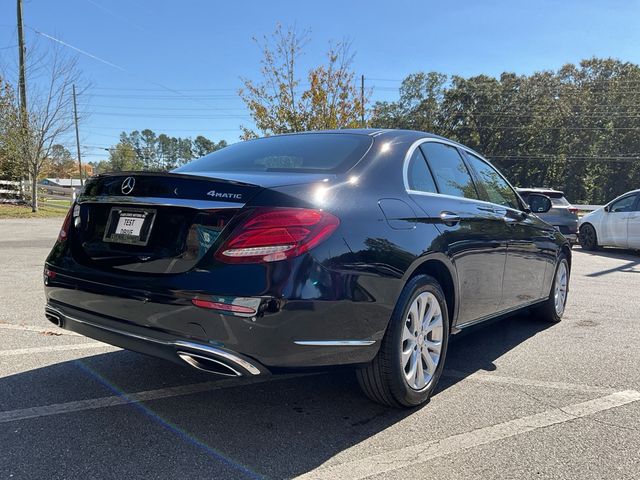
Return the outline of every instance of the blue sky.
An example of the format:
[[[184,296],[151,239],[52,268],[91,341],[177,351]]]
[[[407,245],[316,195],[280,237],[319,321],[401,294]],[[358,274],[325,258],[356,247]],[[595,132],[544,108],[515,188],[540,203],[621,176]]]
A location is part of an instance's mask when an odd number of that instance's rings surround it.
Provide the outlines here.
[[[117,69],[83,55],[79,64],[93,87],[80,100],[80,109],[90,115],[81,127],[84,156],[89,161],[103,159],[107,153],[101,149],[117,142],[119,131],[148,128],[175,136],[205,135],[215,140],[237,141],[240,124],[251,125],[247,112],[236,93],[241,77],[258,78],[260,51],[250,38],[270,33],[277,22],[312,31],[303,61],[307,66],[321,62],[330,40],[351,39],[356,56],[353,70],[365,75],[367,87],[373,89],[373,100],[395,100],[400,80],[410,73],[430,70],[465,76],[480,74],[498,75],[504,71],[524,73],[553,68],[591,56],[613,57],[640,64],[640,1],[607,0],[521,1],[513,0],[395,1],[260,1],[238,0],[231,2],[196,0],[24,0],[24,23],[121,67]],[[16,57],[15,0],[0,0],[0,67],[11,75],[15,70]],[[35,40],[37,35],[27,27],[27,42]],[[157,84],[181,91],[182,95],[165,91]],[[45,46],[49,40],[41,38],[37,40]]]

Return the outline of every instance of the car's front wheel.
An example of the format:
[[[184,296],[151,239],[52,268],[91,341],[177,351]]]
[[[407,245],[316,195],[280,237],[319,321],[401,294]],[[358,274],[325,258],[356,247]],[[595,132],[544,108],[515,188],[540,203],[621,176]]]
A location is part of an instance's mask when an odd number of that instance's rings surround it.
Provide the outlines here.
[[[376,402],[392,406],[410,407],[419,405],[428,401],[436,386],[444,366],[450,329],[445,296],[438,282],[428,275],[419,275],[410,280],[403,290],[397,303],[377,356],[369,365],[357,371],[358,381],[365,394]]]
[[[595,228],[591,225],[587,223],[581,226],[579,240],[582,248],[589,251],[595,250],[598,248],[597,235]]]

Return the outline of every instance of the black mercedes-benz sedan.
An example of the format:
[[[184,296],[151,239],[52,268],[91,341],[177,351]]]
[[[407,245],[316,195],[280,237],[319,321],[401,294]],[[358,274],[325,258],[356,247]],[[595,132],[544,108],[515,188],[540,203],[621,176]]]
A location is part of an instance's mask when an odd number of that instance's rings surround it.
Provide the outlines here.
[[[44,269],[47,319],[62,327],[108,343],[222,375],[250,376],[351,365],[365,393],[373,400],[393,406],[415,406],[429,400],[444,366],[450,335],[479,322],[530,306],[540,319],[557,323],[564,313],[572,258],[568,240],[535,215],[552,207],[548,196],[531,194],[526,205],[505,178],[479,154],[455,142],[422,132],[372,129],[313,132],[268,137],[231,145],[168,173],[135,172],[100,175],[89,180],[67,216]]]

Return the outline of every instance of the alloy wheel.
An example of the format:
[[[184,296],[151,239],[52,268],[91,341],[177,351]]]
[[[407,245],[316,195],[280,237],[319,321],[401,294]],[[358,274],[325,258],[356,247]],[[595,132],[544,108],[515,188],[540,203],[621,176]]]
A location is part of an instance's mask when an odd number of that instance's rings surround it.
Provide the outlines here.
[[[595,239],[595,232],[593,228],[587,225],[582,229],[581,235],[583,240],[583,244],[585,248],[590,249],[595,247],[596,240]]]
[[[567,297],[568,271],[566,262],[562,261],[559,265],[556,273],[554,293],[554,301],[556,314],[560,316],[563,314]]]
[[[429,384],[435,373],[440,360],[443,336],[443,319],[441,309],[436,296],[429,292],[423,292],[416,297],[412,303],[406,318],[402,338],[402,365],[405,379],[410,388],[417,390],[421,390]]]

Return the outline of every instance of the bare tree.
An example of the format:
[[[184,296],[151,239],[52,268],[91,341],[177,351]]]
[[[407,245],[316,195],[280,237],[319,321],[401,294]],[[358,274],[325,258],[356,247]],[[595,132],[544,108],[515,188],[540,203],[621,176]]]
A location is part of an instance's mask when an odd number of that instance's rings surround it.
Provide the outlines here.
[[[38,199],[37,182],[48,160],[53,146],[62,142],[62,138],[73,126],[74,122],[72,114],[73,99],[72,94],[72,86],[81,80],[76,57],[67,55],[56,45],[43,53],[34,48],[27,56],[28,95],[29,101],[25,128],[19,124],[15,126],[13,137],[16,144],[16,150],[22,157],[31,182],[32,212],[38,211]]]

